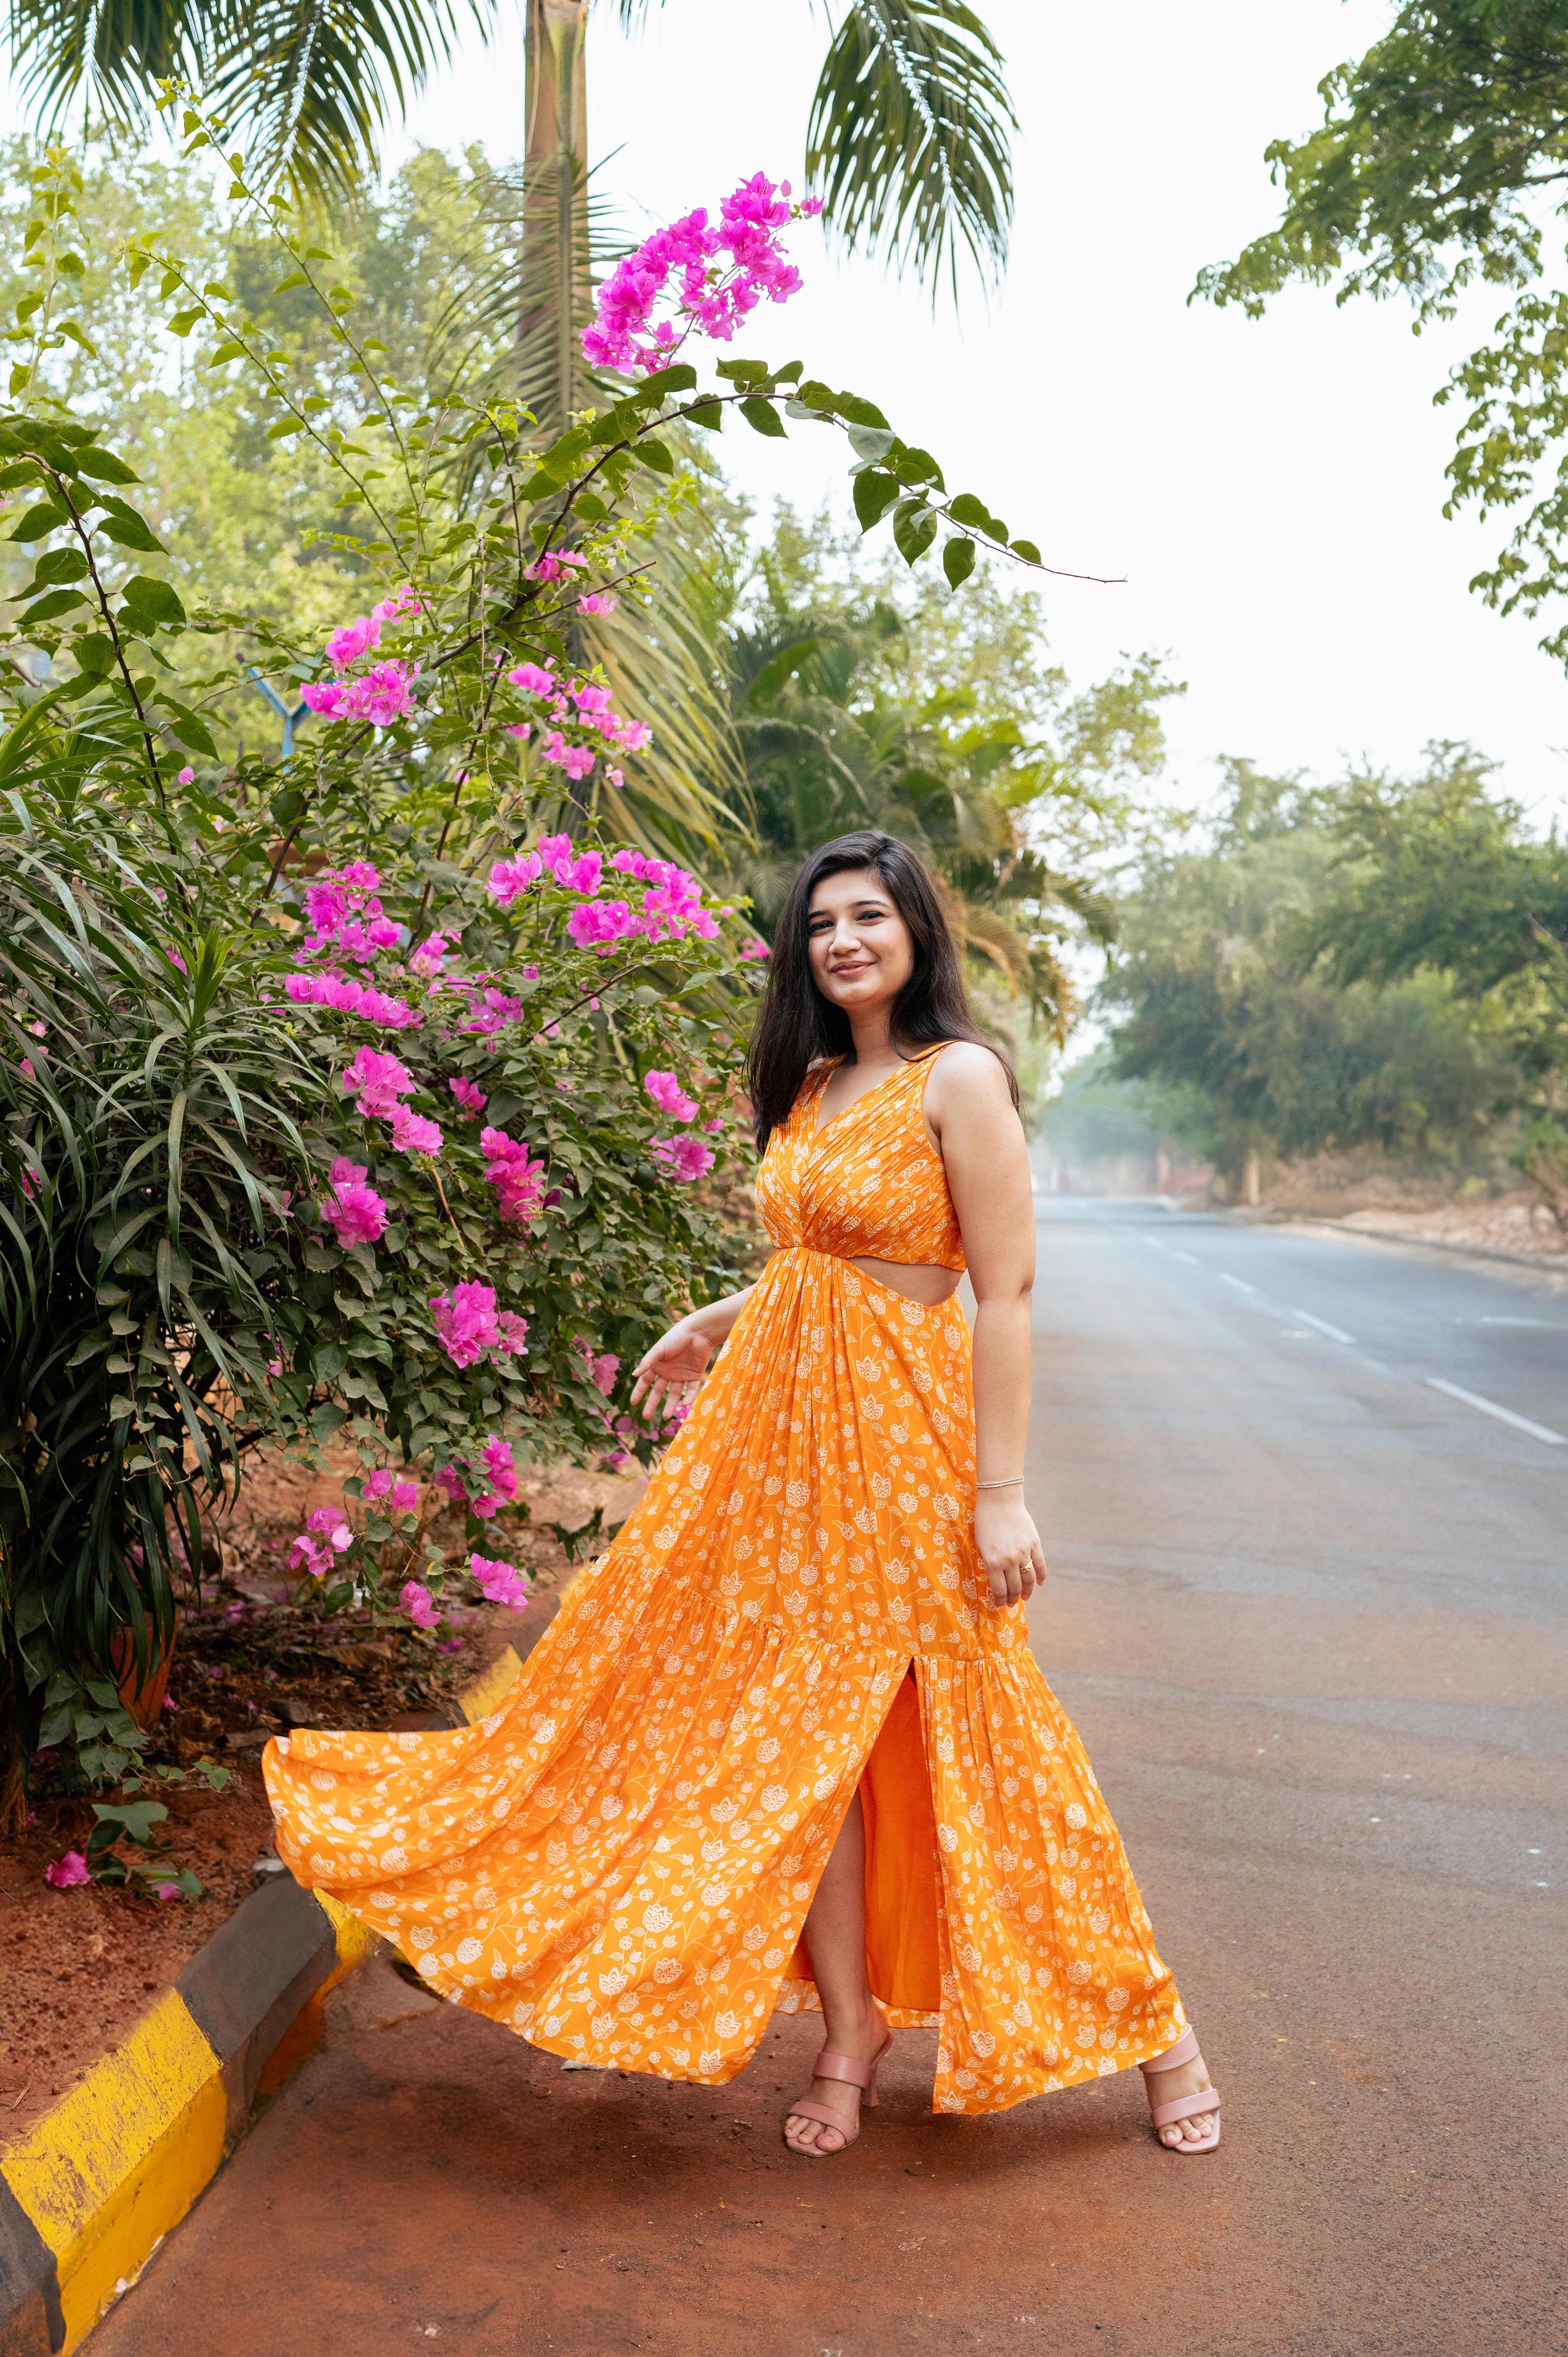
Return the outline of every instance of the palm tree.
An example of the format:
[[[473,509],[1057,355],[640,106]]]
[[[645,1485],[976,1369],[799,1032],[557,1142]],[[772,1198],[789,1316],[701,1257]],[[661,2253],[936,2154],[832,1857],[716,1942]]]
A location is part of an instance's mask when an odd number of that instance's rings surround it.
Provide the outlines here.
[[[381,135],[406,113],[433,68],[450,58],[468,14],[488,38],[500,16],[491,0],[12,0],[13,59],[41,123],[54,124],[81,93],[99,114],[131,126],[146,124],[164,80],[178,75],[201,91],[246,148],[251,171],[285,170],[300,194],[323,205],[341,199],[376,169]],[[934,281],[945,268],[954,285],[961,252],[990,271],[1003,266],[1013,207],[1009,132],[1016,127],[995,42],[964,0],[848,0],[831,37],[806,130],[806,177],[824,198],[824,221],[848,243]],[[557,257],[557,345],[564,356],[575,294],[585,293],[585,43],[592,0],[526,0],[526,151],[539,185],[538,225]],[[625,28],[643,20],[650,0],[612,0]]]
[[[750,897],[763,931],[770,931],[794,874],[810,850],[844,831],[874,825],[910,844],[941,880],[952,929],[967,957],[1062,1039],[1075,1006],[1063,950],[1075,938],[1104,949],[1112,939],[1112,907],[1102,887],[1042,856],[1028,817],[1051,794],[1081,799],[1089,790],[1007,713],[982,713],[974,688],[960,679],[915,695],[888,687],[883,657],[905,633],[905,621],[883,597],[794,608],[775,594],[728,629],[728,668],[736,730],[746,760],[758,847],[734,859],[735,880]]]

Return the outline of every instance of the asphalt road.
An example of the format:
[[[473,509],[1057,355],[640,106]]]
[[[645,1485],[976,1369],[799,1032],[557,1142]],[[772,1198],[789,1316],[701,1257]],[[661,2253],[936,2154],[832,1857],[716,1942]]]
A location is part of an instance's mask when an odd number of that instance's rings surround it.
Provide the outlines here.
[[[662,2357],[942,2357],[948,2352],[1267,2352],[1267,2357],[1561,2352],[1568,1813],[1568,1293],[1532,1273],[1132,1204],[1044,1202],[1031,1492],[1054,1569],[1034,1624],[1039,1659],[1083,1731],[1226,2104],[1220,2150],[1186,2161],[1154,2146],[1133,2073],[974,2122],[929,2115],[931,2033],[905,2033],[881,2108],[842,2159],[790,2161],[775,2125],[817,2041],[807,2020],[783,2021],[748,2072],[720,2092],[577,2072],[371,1968],[335,1999],[330,2036],[93,2340],[94,2357],[355,2357],[436,2342],[471,2357],[656,2352]]]

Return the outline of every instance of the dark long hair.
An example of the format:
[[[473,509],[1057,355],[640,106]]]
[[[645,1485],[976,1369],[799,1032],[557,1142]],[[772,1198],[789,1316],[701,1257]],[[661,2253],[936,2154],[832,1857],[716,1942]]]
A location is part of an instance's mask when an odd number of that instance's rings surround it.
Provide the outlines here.
[[[814,852],[792,885],[773,943],[766,992],[750,1046],[747,1071],[758,1151],[765,1150],[771,1132],[786,1120],[813,1060],[854,1053],[849,1017],[819,991],[811,973],[807,931],[812,895],[820,882],[841,872],[875,871],[910,932],[913,968],[891,1011],[890,1030],[895,1045],[912,1053],[939,1043],[961,1039],[988,1048],[1004,1065],[1015,1107],[1019,1101],[1016,1082],[1006,1058],[979,1033],[970,1012],[960,963],[937,890],[923,866],[905,845],[886,834],[868,830],[840,836]]]

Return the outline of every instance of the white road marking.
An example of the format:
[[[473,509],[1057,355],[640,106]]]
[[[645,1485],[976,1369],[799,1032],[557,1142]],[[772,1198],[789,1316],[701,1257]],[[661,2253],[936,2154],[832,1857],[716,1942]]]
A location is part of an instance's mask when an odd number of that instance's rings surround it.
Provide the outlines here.
[[[1474,1393],[1439,1378],[1427,1378],[1430,1386],[1495,1418],[1502,1421],[1549,1445],[1568,1445],[1568,1437],[1547,1428]]]
[[[1257,1290],[1255,1286],[1228,1273],[1221,1273],[1221,1280],[1235,1288],[1248,1294],[1255,1294]]]
[[[1339,1329],[1310,1313],[1297,1309],[1291,1314],[1326,1336],[1341,1343],[1353,1343],[1354,1338]]]
[[[1172,1256],[1188,1265],[1197,1266],[1200,1265],[1197,1256],[1172,1247]]]
[[[1143,1233],[1142,1240],[1152,1248],[1163,1252],[1165,1248],[1159,1241],[1146,1233]]]
[[[1482,1316],[1477,1322],[1483,1325],[1514,1328],[1527,1328],[1535,1329],[1547,1327],[1550,1321],[1539,1318],[1496,1316]]]

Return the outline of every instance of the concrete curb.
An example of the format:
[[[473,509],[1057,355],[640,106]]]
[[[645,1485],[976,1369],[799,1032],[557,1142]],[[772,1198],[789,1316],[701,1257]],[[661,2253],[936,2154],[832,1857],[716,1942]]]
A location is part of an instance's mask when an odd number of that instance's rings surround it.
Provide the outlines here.
[[[325,1996],[369,1952],[371,1935],[338,1902],[303,1890],[286,1875],[250,1897],[118,2046],[0,2162],[0,2357],[57,2357],[76,2348],[202,2190],[244,2129],[252,2098],[279,2082],[319,2038]]]
[[[273,2093],[321,2040],[327,1996],[377,1944],[368,1929],[328,1894],[304,1890],[285,1873],[249,1897],[110,2054],[0,2162],[0,2357],[70,2357],[200,2194],[245,2131],[255,2099]],[[519,1652],[510,1644],[456,1697],[467,1723],[493,1712],[521,1670]],[[554,1598],[522,1648],[526,1653],[554,1613]]]

